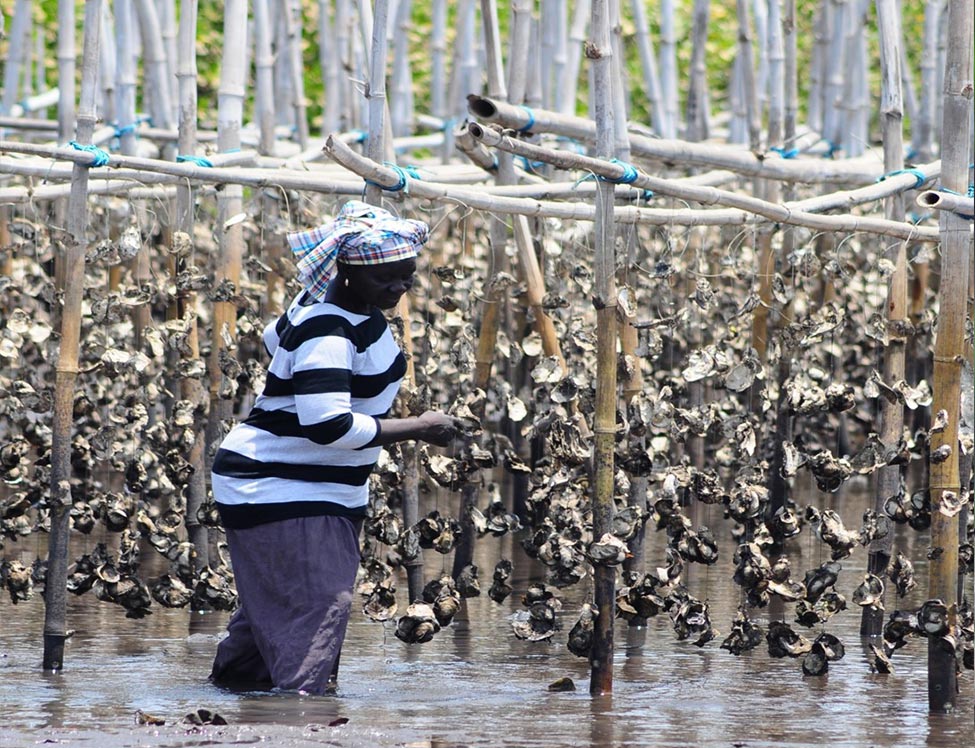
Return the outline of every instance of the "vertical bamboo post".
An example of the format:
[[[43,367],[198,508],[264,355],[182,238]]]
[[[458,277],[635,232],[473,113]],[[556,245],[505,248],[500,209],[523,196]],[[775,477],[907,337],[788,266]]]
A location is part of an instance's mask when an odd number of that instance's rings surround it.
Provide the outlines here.
[[[761,117],[759,109],[758,97],[753,60],[753,48],[751,38],[751,27],[748,6],[748,0],[737,0],[739,56],[741,60],[741,69],[743,78],[749,146],[752,151],[758,153],[761,149]]]
[[[617,399],[617,296],[615,272],[614,184],[599,180],[596,196],[594,277],[593,302],[596,309],[597,363],[594,426],[594,475],[592,500],[593,536],[597,539],[611,531],[614,511],[614,457]],[[612,158],[615,135],[615,115],[612,106],[612,50],[609,24],[611,0],[592,0],[591,42],[586,49],[592,66],[593,96],[593,118],[596,124],[596,156]],[[594,599],[597,615],[590,657],[591,674],[590,695],[612,693],[613,671],[613,626],[615,615],[615,567],[597,564],[594,569]]]
[[[939,291],[939,306],[934,353],[932,412],[948,412],[947,427],[931,435],[931,452],[944,447],[950,449],[950,457],[940,462],[929,461],[931,512],[931,547],[942,550],[929,563],[928,598],[941,598],[949,607],[949,623],[954,631],[958,619],[957,596],[959,529],[957,517],[949,517],[940,510],[948,492],[960,493],[958,433],[961,374],[965,351],[965,311],[971,281],[968,276],[971,248],[969,220],[952,212],[941,211],[941,277]],[[973,90],[973,0],[956,0],[948,5],[948,43],[945,69],[941,143],[943,188],[964,194],[967,190],[971,140],[971,118]],[[958,688],[955,653],[942,646],[936,637],[928,637],[928,698],[930,711],[948,711],[954,707]]]
[[[221,65],[221,81],[218,93],[218,147],[221,152],[231,152],[239,149],[246,87],[245,50],[248,15],[246,0],[227,0],[224,7],[224,44]],[[234,401],[230,394],[232,387],[222,387],[224,375],[221,365],[223,357],[233,355],[236,332],[236,305],[231,299],[214,299],[213,306],[210,353],[208,364],[210,408],[206,434],[208,447],[220,441],[224,423],[232,418]],[[240,281],[243,251],[242,222],[227,224],[229,219],[240,214],[243,209],[243,191],[240,184],[226,184],[219,193],[217,207],[220,245],[214,273],[214,287],[231,287],[235,293]]]
[[[678,105],[677,58],[677,37],[675,27],[675,0],[661,0],[659,14],[660,22],[660,66],[661,92],[665,114],[664,127],[660,135],[665,138],[677,138]]]
[[[195,550],[194,563],[197,570],[202,569],[209,565],[209,534],[207,526],[200,521],[199,513],[207,498],[207,479],[205,453],[206,440],[203,426],[207,405],[207,394],[202,382],[196,378],[189,377],[180,380],[180,398],[193,404],[193,440],[187,459],[192,468],[186,495],[186,510],[185,523],[189,539]],[[177,65],[179,149],[182,153],[191,153],[195,146],[197,125],[197,98],[196,31],[198,0],[186,0],[181,4],[177,43],[179,51]],[[189,244],[192,262],[194,226],[194,189],[188,181],[177,184],[175,229],[182,234],[181,240]],[[195,292],[187,289],[180,292],[177,301],[177,317],[188,322],[187,344],[190,358],[200,359],[199,331],[196,315],[197,297]],[[187,259],[181,256],[176,259],[177,274],[186,266]]]
[[[706,140],[709,134],[709,124],[707,120],[706,44],[710,10],[710,0],[693,0],[692,46],[690,68],[690,77],[687,94],[685,124],[685,139],[693,141]]]
[[[66,592],[71,500],[70,481],[72,468],[71,453],[74,396],[78,372],[88,216],[87,204],[88,166],[75,163],[72,172],[71,190],[68,202],[68,235],[64,257],[65,280],[59,354],[56,366],[52,432],[51,471],[49,492],[50,526],[47,575],[45,585],[45,608],[43,670],[57,672],[63,668],[66,633]],[[80,144],[90,144],[96,121],[95,105],[102,5],[101,0],[86,0],[85,8],[81,98],[78,106],[77,139]]]
[[[333,13],[333,3],[328,0],[319,0],[319,20],[318,33],[320,74],[324,85],[324,98],[322,112],[322,134],[326,134],[342,131],[341,116],[342,106],[341,102],[342,94],[341,69],[342,51],[340,45],[341,38],[337,10]]]
[[[881,78],[881,124],[883,129],[884,167],[887,173],[903,169],[903,109],[902,105],[901,34],[897,0],[876,0],[880,48]],[[886,310],[888,343],[883,352],[883,380],[891,385],[905,377],[906,348],[909,334],[906,243],[898,240],[892,250],[895,269],[888,281]],[[904,409],[901,403],[880,397],[880,440],[892,448],[901,441],[904,424]],[[900,466],[888,465],[881,468],[877,476],[874,508],[881,514],[888,498],[896,495],[899,489],[901,472]],[[892,532],[869,543],[868,571],[883,578],[891,556],[893,543]],[[864,636],[879,636],[883,630],[884,614],[882,608],[866,605],[862,610],[860,633]],[[904,221],[904,196],[896,194],[885,199],[885,218]]]
[[[578,83],[581,59],[590,9],[590,0],[577,0],[573,5],[573,16],[569,31],[569,39],[566,64],[562,69],[559,82],[561,106],[559,112],[566,114],[575,114],[578,91]]]
[[[661,137],[666,130],[664,105],[660,77],[657,69],[656,56],[650,34],[644,2],[640,0],[632,0],[631,6],[636,40],[640,58],[641,66],[651,118],[651,123],[655,132]]]
[[[58,85],[60,92],[58,103],[58,143],[65,144],[74,137],[75,119],[75,0],[58,0],[58,36],[57,47],[58,69]]]
[[[301,52],[302,38],[300,20],[300,6],[293,5],[291,0],[280,0],[280,9],[284,23],[284,28],[287,39],[286,46],[286,51],[291,84],[290,91],[292,98],[291,105],[294,111],[295,135],[301,149],[304,150],[308,147],[309,131],[307,119],[304,89],[304,71]]]
[[[3,74],[3,96],[0,102],[0,113],[8,114],[17,101],[19,93],[22,89],[20,83],[24,75],[24,63],[27,58],[31,13],[31,0],[16,0],[12,21],[8,38],[8,45]]]

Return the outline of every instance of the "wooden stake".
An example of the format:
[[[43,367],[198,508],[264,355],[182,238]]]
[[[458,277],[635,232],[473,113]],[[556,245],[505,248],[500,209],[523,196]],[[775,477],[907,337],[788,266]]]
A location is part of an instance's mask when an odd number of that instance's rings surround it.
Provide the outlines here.
[[[68,228],[64,259],[65,279],[58,362],[56,366],[53,411],[50,490],[50,528],[47,573],[45,585],[45,611],[43,667],[45,671],[61,672],[64,662],[64,643],[66,639],[66,592],[71,501],[70,479],[72,474],[71,455],[74,398],[78,373],[88,214],[86,194],[88,167],[78,164],[74,168],[71,194],[68,201]],[[96,120],[95,104],[102,7],[102,0],[86,0],[85,8],[81,98],[78,110],[77,143],[89,145]]]

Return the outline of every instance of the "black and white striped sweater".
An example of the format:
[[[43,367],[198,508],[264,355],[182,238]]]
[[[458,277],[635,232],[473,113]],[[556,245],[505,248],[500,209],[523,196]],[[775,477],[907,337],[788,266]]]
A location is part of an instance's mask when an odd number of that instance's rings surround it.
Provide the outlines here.
[[[391,409],[406,370],[406,362],[379,308],[366,317],[299,293],[285,314],[264,330],[264,343],[270,358],[265,386],[246,420],[233,428],[220,445],[212,467],[213,492],[224,526],[242,528],[277,520],[309,515],[334,514],[356,518],[364,517],[368,494],[368,478],[379,457],[381,446],[367,447],[379,434],[381,418]]]

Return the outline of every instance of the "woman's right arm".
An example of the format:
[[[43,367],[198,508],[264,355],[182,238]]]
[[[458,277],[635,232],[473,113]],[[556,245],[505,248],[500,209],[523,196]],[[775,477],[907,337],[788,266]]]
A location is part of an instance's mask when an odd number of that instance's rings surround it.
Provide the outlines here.
[[[425,441],[438,446],[446,446],[453,439],[460,435],[463,424],[462,420],[438,411],[426,411],[419,416],[402,418],[378,419],[379,433],[367,446],[381,446],[409,440]]]

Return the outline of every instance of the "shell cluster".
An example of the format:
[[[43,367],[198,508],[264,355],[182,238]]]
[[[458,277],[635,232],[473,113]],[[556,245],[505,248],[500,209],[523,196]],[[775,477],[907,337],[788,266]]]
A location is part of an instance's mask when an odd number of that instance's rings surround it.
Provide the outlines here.
[[[963,571],[972,572],[972,492],[969,484],[934,508],[926,489],[901,487],[855,525],[841,519],[843,489],[889,467],[909,476],[927,457],[932,433],[944,428],[943,414],[928,414],[932,395],[925,377],[936,314],[934,303],[921,304],[911,324],[917,367],[908,381],[885,382],[877,367],[887,343],[882,319],[889,268],[881,241],[852,236],[833,244],[801,228],[792,229],[793,249],[776,267],[771,300],[757,297],[756,251],[748,231],[635,228],[626,235],[636,258],[621,268],[621,319],[634,332],[635,346],[620,353],[620,380],[639,380],[616,414],[614,517],[609,532],[593,532],[591,454],[597,370],[591,261],[595,239],[589,224],[542,218],[532,223],[548,292],[540,305],[530,304],[522,281],[490,264],[487,216],[418,202],[402,205],[402,211],[429,214],[436,228],[413,289],[411,318],[393,320],[397,335],[410,337],[415,378],[401,391],[403,413],[437,406],[466,420],[468,432],[449,450],[422,448],[416,458],[422,512],[408,527],[401,516],[410,458],[399,446],[386,449],[374,474],[357,587],[370,620],[393,622],[402,641],[423,643],[449,624],[465,598],[482,593],[502,605],[513,592],[513,561],[501,558],[493,570],[468,565],[449,583],[443,578],[404,608],[397,603],[399,574],[428,551],[447,556],[470,526],[479,543],[513,534],[526,554],[545,568],[511,621],[512,636],[531,642],[553,639],[567,628],[572,653],[587,653],[596,612],[588,602],[570,628],[557,591],[588,582],[595,566],[617,570],[615,617],[638,623],[666,612],[677,640],[739,654],[767,642],[770,656],[802,657],[804,674],[821,675],[844,651],[826,632],[810,640],[799,631],[823,628],[850,605],[884,611],[890,617],[873,667],[889,671],[889,657],[912,637],[932,637],[971,663],[972,603],[931,600],[909,612],[893,609],[917,587],[907,546],[895,548],[888,568],[854,580],[841,564],[894,531],[926,531],[936,510],[954,516],[969,508],[959,550]],[[51,486],[52,413],[55,401],[59,298],[53,267],[64,237],[40,216],[13,220],[11,245],[1,248],[0,301],[0,541],[5,544],[0,581],[14,603],[29,600],[46,567],[11,557],[28,535],[50,532],[52,505],[69,505],[73,536],[85,549],[71,564],[69,590],[121,606],[133,618],[150,614],[154,605],[231,610],[237,602],[212,500],[187,517],[187,492],[199,475],[188,457],[205,425],[212,445],[263,388],[260,330],[297,286],[288,264],[263,252],[267,234],[306,224],[334,209],[334,200],[293,194],[292,214],[264,225],[261,200],[246,204],[243,226],[248,258],[238,283],[216,283],[210,259],[220,253],[202,209],[194,236],[172,235],[151,216],[113,198],[94,201],[77,385],[72,401],[71,481]],[[725,629],[684,578],[689,563],[726,574],[741,591],[741,608]],[[478,316],[487,286],[505,295],[504,323],[494,347],[494,375],[484,390],[469,386],[478,361]],[[911,424],[897,443],[883,443],[878,435],[881,399],[902,404]],[[812,569],[794,569],[789,550],[799,540],[820,544],[829,560]],[[474,486],[478,501],[461,517],[433,498]],[[764,353],[756,351],[750,334],[755,311],[765,307],[774,317]],[[794,620],[759,622],[757,613],[774,598],[794,607]],[[532,324],[544,312],[556,330],[565,369]],[[970,400],[964,402],[958,452],[971,458],[973,419]],[[214,303],[233,302],[235,325],[214,330]],[[802,507],[789,497],[790,485],[815,485],[816,499]],[[201,526],[211,535],[204,563],[188,532]],[[731,559],[719,555],[721,523],[737,541]],[[656,554],[637,569],[635,551],[645,537]],[[209,424],[216,403],[230,406],[231,419]],[[157,554],[163,574],[146,573],[146,553]],[[148,257],[148,274],[129,258],[133,248]],[[216,360],[206,358],[218,338],[228,344]],[[513,484],[522,487],[523,506],[515,509]],[[188,293],[197,295],[194,308],[182,308]],[[192,355],[195,331],[199,330],[200,354]],[[970,361],[962,376],[971,385]]]

